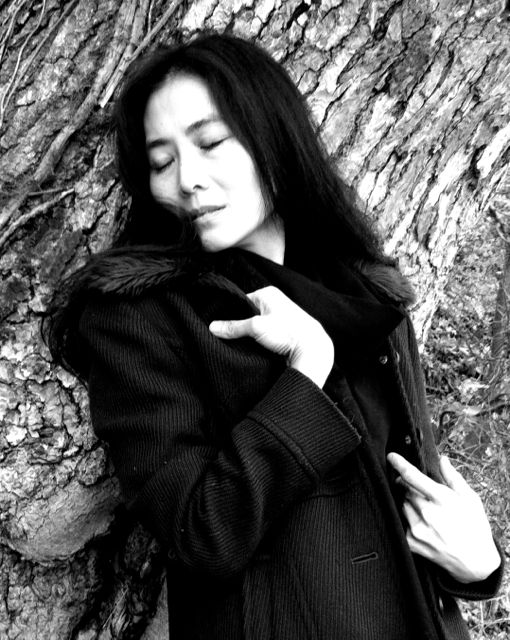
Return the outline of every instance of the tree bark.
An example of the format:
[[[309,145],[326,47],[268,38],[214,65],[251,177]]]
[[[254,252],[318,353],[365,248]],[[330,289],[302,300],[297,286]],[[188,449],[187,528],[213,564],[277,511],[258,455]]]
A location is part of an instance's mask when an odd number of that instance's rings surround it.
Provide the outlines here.
[[[488,389],[487,397],[490,403],[495,401],[502,390],[498,387],[504,376],[509,348],[510,332],[510,166],[505,173],[496,197],[492,201],[488,211],[493,219],[498,234],[504,242],[504,254],[494,312],[491,327],[491,344],[489,364],[484,376]],[[508,404],[509,396],[508,391],[504,395]],[[499,398],[500,403],[503,398]]]
[[[90,431],[85,390],[66,373],[54,369],[39,336],[40,317],[61,274],[110,242],[127,203],[115,172],[109,128],[112,101],[127,63],[155,43],[187,39],[202,28],[230,31],[255,38],[285,64],[308,100],[320,130],[342,174],[354,187],[384,236],[388,251],[397,255],[419,294],[414,316],[419,336],[423,339],[463,233],[478,220],[497,191],[510,146],[508,3],[483,0],[432,0],[426,3],[398,0],[197,0],[184,2],[156,0],[49,0],[41,1],[14,0],[0,3],[0,164],[2,208],[0,214],[1,279],[0,416],[0,637],[5,638],[139,639],[156,606],[161,583],[162,552],[141,528],[128,521],[106,451]]]

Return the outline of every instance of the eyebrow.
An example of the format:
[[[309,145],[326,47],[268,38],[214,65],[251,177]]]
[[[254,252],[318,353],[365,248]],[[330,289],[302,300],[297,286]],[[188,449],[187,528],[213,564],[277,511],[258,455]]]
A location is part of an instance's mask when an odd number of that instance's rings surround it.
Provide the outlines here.
[[[198,120],[190,124],[185,130],[185,134],[191,134],[210,124],[223,123],[223,121],[218,115],[213,115],[208,117]],[[146,150],[148,151],[154,148],[168,144],[168,139],[160,137],[149,141],[146,145]]]

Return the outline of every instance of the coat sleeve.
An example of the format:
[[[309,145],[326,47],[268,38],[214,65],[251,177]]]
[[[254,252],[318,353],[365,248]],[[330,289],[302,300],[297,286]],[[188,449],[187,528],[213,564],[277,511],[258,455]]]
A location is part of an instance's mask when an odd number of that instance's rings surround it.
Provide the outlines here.
[[[150,297],[137,300],[99,298],[89,305],[82,317],[79,329],[89,345],[89,393],[92,422],[97,435],[108,442],[115,469],[130,505],[140,518],[165,546],[170,556],[195,569],[224,577],[232,576],[246,565],[272,522],[294,503],[312,491],[318,480],[359,444],[359,437],[354,428],[321,389],[294,368],[286,368],[267,393],[238,424],[226,426],[220,445],[209,436],[208,422],[214,418],[206,399],[206,392],[193,374],[177,332],[168,319],[168,328],[155,318],[162,313],[160,303]]]
[[[437,578],[438,583],[442,590],[455,597],[467,600],[482,600],[494,597],[496,596],[500,588],[504,573],[505,566],[503,553],[500,546],[496,542],[501,559],[501,564],[493,573],[484,580],[471,583],[462,583],[454,578],[443,569],[439,569]]]

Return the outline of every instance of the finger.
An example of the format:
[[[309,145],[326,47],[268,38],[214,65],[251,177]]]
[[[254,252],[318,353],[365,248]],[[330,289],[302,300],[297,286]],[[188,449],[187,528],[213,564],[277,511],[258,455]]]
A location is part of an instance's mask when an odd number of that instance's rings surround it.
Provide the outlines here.
[[[241,320],[228,320],[214,321],[210,323],[209,328],[210,332],[217,337],[224,339],[234,339],[247,336],[253,336],[253,319],[251,318]]]
[[[399,474],[405,484],[419,492],[432,501],[438,499],[441,490],[441,486],[433,480],[424,474],[416,467],[410,463],[402,456],[394,452],[390,452],[387,457],[388,461]]]
[[[260,311],[266,306],[263,294],[264,289],[260,289],[246,294],[246,295],[256,308]]]
[[[460,473],[455,469],[447,456],[441,456],[440,461],[440,470],[443,478],[447,486],[457,493],[464,494],[473,492],[471,488]]]
[[[436,536],[435,531],[416,509],[414,507],[411,503],[404,503],[403,507],[403,511],[409,526],[406,536],[408,539],[412,538],[414,542],[421,545],[422,547],[435,548],[435,542]]]
[[[407,530],[406,537],[409,548],[412,553],[419,555],[425,558],[430,560],[434,560],[436,554],[434,548],[430,545],[417,539],[413,534],[411,530]]]
[[[427,509],[427,507],[432,502],[421,493],[412,488],[407,488],[405,499],[410,504],[420,513],[422,518],[424,518],[424,513]]]
[[[279,295],[284,296],[283,292],[279,289],[273,285],[269,285],[258,289],[253,291],[246,294],[248,297],[257,299],[269,297],[275,297]]]
[[[402,505],[402,510],[409,526],[411,529],[416,526],[420,522],[422,522],[422,518],[420,512],[416,509],[412,503],[406,500]]]
[[[247,296],[261,312],[269,311],[280,301],[287,297],[277,287],[271,286],[265,287],[246,294]]]
[[[424,494],[420,492],[416,489],[405,482],[401,476],[398,476],[395,480],[395,484],[399,485],[403,490],[407,499],[410,499],[414,497],[418,498],[418,497],[426,501],[430,501]]]

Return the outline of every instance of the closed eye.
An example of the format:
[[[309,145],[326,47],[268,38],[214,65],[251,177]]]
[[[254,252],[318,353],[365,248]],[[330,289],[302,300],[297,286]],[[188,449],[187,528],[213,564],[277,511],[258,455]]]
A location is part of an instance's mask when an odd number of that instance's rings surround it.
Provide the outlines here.
[[[162,172],[171,166],[174,162],[174,158],[172,158],[167,161],[160,163],[151,163],[151,167],[150,165],[151,170],[155,173],[160,173]]]
[[[218,147],[219,146],[224,142],[229,139],[229,136],[215,140],[206,142],[202,142],[200,145],[200,148],[205,151],[211,151]]]

